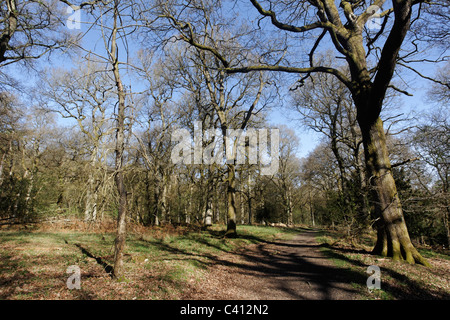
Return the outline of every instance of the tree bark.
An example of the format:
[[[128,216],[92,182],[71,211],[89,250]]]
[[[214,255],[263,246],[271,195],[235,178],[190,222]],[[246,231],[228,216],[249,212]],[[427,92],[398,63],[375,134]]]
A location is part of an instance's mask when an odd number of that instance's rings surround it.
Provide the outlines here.
[[[244,193],[242,183],[240,189],[239,193],[239,197],[240,213],[240,222],[241,224],[245,224],[245,208],[244,197]],[[242,169],[240,172],[240,176],[242,176]]]
[[[444,198],[444,207],[446,208],[443,215],[444,216],[443,219],[444,226],[446,230],[447,242],[448,248],[450,248],[450,223],[449,225],[450,217],[450,209],[447,198],[448,193],[447,190],[444,190],[443,194]]]
[[[204,226],[207,227],[211,226],[212,225],[213,215],[213,204],[212,200],[208,197],[206,208],[206,210],[204,220]]]
[[[391,257],[395,260],[404,260],[411,264],[418,263],[429,266],[428,262],[420,255],[411,242],[405,222],[401,205],[392,172],[386,144],[386,138],[382,120],[378,117],[374,122],[368,123],[360,123],[363,139],[367,169],[377,221],[377,241],[373,251],[374,254]]]
[[[168,208],[167,197],[167,192],[168,188],[167,183],[167,178],[164,173],[162,180],[162,184],[161,200],[160,204],[161,208],[161,222],[166,223],[168,218],[169,218],[168,212],[169,212]]]
[[[287,224],[288,226],[292,226],[293,224],[293,212],[292,195],[292,191],[290,186],[288,186],[287,191]]]
[[[377,241],[372,253],[391,257],[395,260],[404,260],[411,264],[418,263],[429,266],[428,262],[420,255],[413,245],[410,239],[392,172],[386,144],[386,138],[380,114],[387,89],[392,79],[401,46],[409,29],[412,9],[412,0],[392,0],[395,20],[381,52],[376,75],[372,83],[368,73],[360,32],[353,37],[354,42],[349,41],[350,51],[356,53],[347,57],[352,75],[352,79],[356,80],[357,86],[353,86],[352,93],[357,110],[357,119],[362,133],[366,168],[374,206],[374,214],[377,219]]]
[[[0,36],[0,62],[3,62],[7,60],[6,53],[10,48],[10,42],[17,28],[18,19],[17,14],[16,1],[12,0],[6,1],[8,12],[6,13],[5,22],[6,27]]]
[[[113,72],[118,96],[117,122],[116,137],[115,160],[115,184],[116,184],[119,196],[119,205],[117,225],[117,232],[115,242],[114,267],[112,276],[117,279],[123,277],[123,253],[125,245],[126,235],[127,196],[127,192],[124,181],[123,167],[125,140],[125,99],[126,95],[121,78],[119,68],[118,49],[116,40],[117,38],[117,22],[119,14],[118,9],[119,1],[116,0],[114,7],[114,22],[111,40],[111,53],[110,51]]]
[[[97,165],[96,164],[96,160],[97,148],[94,148],[91,157],[90,167],[88,168],[89,172],[89,175],[86,195],[85,212],[85,222],[96,221],[97,209],[98,189],[96,185],[96,181],[95,177]]]
[[[252,213],[252,204],[251,199],[252,201],[251,191],[252,193],[251,186],[251,176],[249,172],[248,177],[248,224],[251,225],[252,225],[253,220]]]
[[[227,164],[228,183],[227,190],[227,215],[228,219],[227,226],[227,230],[224,236],[232,238],[237,236],[236,223],[236,204],[235,200],[236,196],[235,184],[236,186],[235,171],[235,164]]]
[[[314,209],[312,205],[311,191],[309,191],[309,205],[310,213],[311,223],[314,228],[315,226],[315,220],[314,213]]]

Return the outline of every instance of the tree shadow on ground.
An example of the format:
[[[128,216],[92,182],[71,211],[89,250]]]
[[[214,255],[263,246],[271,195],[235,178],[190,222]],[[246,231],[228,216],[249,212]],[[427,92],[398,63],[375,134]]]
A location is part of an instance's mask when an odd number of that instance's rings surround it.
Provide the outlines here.
[[[269,281],[269,287],[275,287],[282,291],[287,299],[321,299],[325,300],[334,299],[354,299],[359,297],[359,291],[351,283],[365,283],[367,277],[350,269],[341,269],[327,262],[327,258],[317,253],[321,245],[315,242],[300,243],[294,240],[266,242],[266,244],[258,245],[256,249],[251,251],[244,251],[241,255],[248,261],[254,262],[245,267],[243,272],[251,272]],[[316,232],[308,229],[302,229],[301,232],[310,234],[315,237]]]
[[[435,299],[444,300],[450,300],[450,295],[447,293],[442,291],[438,291],[428,288],[424,288],[424,285],[412,279],[405,275],[398,272],[394,269],[398,264],[407,263],[405,262],[395,262],[395,265],[388,267],[381,267],[381,288],[395,299],[410,300],[437,300]],[[328,257],[346,262],[353,266],[360,267],[364,270],[369,266],[356,259],[349,258],[347,254],[368,254],[372,255],[372,253],[365,250],[351,249],[328,246],[329,250],[325,253]],[[395,280],[392,284],[386,281],[383,281],[383,274],[385,278],[387,275]],[[416,268],[427,268],[417,264]]]
[[[150,240],[140,239],[138,241],[154,246],[162,253],[160,259],[163,260],[188,260],[197,262],[200,265],[205,268],[212,264],[210,262],[215,260],[215,256],[209,253],[200,253],[192,252],[186,249],[179,248],[175,246],[165,242],[160,239],[156,239]],[[204,242],[199,239],[196,241],[200,243]],[[209,243],[207,244],[213,246],[213,245]]]
[[[207,252],[187,247],[180,247],[176,242],[169,242],[159,239],[144,239],[134,240],[141,242],[147,246],[154,246],[159,252],[157,259],[169,261],[187,261],[192,262],[204,269],[211,269],[220,265],[229,267],[233,275],[251,277],[255,282],[255,290],[261,291],[263,295],[267,292],[266,299],[278,299],[270,293],[278,290],[280,298],[287,299],[368,299],[377,297],[369,294],[366,283],[369,276],[366,272],[368,266],[356,259],[349,258],[347,254],[368,254],[369,252],[362,250],[337,248],[323,243],[319,243],[314,239],[321,234],[320,230],[297,228],[291,232],[306,234],[310,236],[310,240],[306,242],[291,240],[268,240],[255,235],[241,233],[235,239],[225,239],[229,242],[244,240],[255,245],[243,247],[230,253],[229,248],[217,243],[217,239],[223,239],[224,232],[220,230],[205,230],[205,236],[195,234],[189,240],[211,248],[215,252]],[[393,278],[390,282],[382,282],[382,290],[394,299],[449,299],[445,293],[426,291],[418,282],[403,275],[391,268],[381,270],[383,275]],[[337,266],[333,260],[345,261]],[[234,285],[244,286],[237,281]],[[229,259],[230,254],[236,258]],[[314,253],[322,250],[321,254]]]
[[[351,287],[350,283],[354,282],[365,283],[366,277],[356,272],[349,270],[342,270],[329,264],[321,263],[327,258],[315,255],[311,257],[308,252],[319,248],[319,243],[303,244],[290,241],[269,241],[257,236],[242,234],[236,239],[244,239],[254,244],[253,249],[243,248],[232,254],[241,259],[228,259],[224,256],[192,251],[158,240],[140,240],[157,247],[160,251],[167,254],[163,260],[193,260],[207,267],[213,268],[218,265],[222,265],[231,268],[236,275],[250,276],[256,283],[255,290],[267,291],[267,299],[274,299],[271,295],[272,290],[279,292],[278,298],[289,299],[336,299],[354,296],[358,293],[356,289]],[[229,254],[229,252],[218,245],[208,241],[207,237],[199,237],[192,240]],[[211,230],[208,234],[219,239],[224,233]],[[274,254],[273,250],[280,251]],[[234,241],[233,238],[226,241]]]
[[[83,254],[90,258],[91,258],[95,259],[98,264],[102,266],[105,272],[112,278],[113,276],[113,267],[110,265],[105,261],[104,261],[102,257],[98,257],[92,254],[89,250],[85,248],[80,244],[76,243],[77,244],[73,244],[80,249]]]

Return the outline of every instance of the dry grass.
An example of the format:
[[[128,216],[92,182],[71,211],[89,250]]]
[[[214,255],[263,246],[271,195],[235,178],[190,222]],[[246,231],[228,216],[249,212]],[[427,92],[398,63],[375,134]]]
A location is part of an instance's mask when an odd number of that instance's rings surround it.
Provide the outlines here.
[[[248,227],[240,226],[240,237],[236,239],[227,239],[222,237],[223,227],[218,226],[208,231],[202,231],[199,227],[174,226],[145,228],[141,226],[130,225],[126,248],[125,277],[119,281],[113,281],[104,269],[112,264],[115,223],[111,221],[97,224],[92,224],[71,220],[29,226],[0,231],[0,299],[47,300],[96,299],[180,299],[189,295],[193,288],[197,288],[207,277],[212,266],[220,264],[224,255],[249,245],[292,235],[288,230],[268,227]],[[433,267],[413,266],[370,255],[370,244],[355,247],[341,237],[339,233],[327,232],[320,237],[319,242],[331,244],[323,247],[324,251],[341,268],[359,272],[367,277],[366,270],[368,265],[378,265],[381,269],[381,289],[370,292],[360,284],[354,284],[369,299],[450,299],[450,256],[429,250],[422,251]],[[68,290],[66,283],[70,275],[65,272],[70,265],[78,265],[81,270],[81,289]]]
[[[128,299],[179,299],[188,288],[204,278],[205,271],[222,253],[232,251],[245,244],[257,242],[258,238],[250,236],[236,239],[224,239],[221,235],[221,227],[208,231],[202,231],[199,227],[173,226],[147,228],[130,224],[124,266],[126,275],[119,281],[112,280],[106,270],[113,263],[114,223],[108,222],[93,224],[70,220],[29,226],[0,231],[0,299],[65,299]],[[81,290],[68,290],[66,282],[70,275],[65,272],[70,265],[78,265],[81,270]],[[264,237],[274,237],[277,228],[268,228],[265,232]]]

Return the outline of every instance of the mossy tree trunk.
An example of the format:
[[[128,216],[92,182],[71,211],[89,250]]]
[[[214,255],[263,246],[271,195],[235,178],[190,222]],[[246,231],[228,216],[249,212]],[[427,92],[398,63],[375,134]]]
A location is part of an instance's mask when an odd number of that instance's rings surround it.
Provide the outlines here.
[[[386,142],[386,138],[382,121],[380,117],[386,92],[391,83],[400,50],[410,26],[412,10],[412,0],[393,0],[394,15],[395,19],[390,32],[382,49],[375,76],[372,81],[368,70],[363,43],[361,27],[355,29],[349,40],[345,41],[348,51],[347,60],[349,64],[352,82],[349,86],[357,111],[357,120],[362,134],[366,169],[374,207],[374,213],[377,220],[377,241],[372,253],[391,257],[395,260],[404,260],[410,263],[418,263],[429,266],[428,262],[421,256],[413,245],[409,236],[395,182],[392,173]]]
[[[373,251],[374,254],[391,257],[395,260],[404,260],[411,264],[418,263],[429,266],[428,262],[421,256],[411,242],[405,221],[398,193],[392,173],[391,166],[386,145],[386,138],[382,120],[378,117],[373,121],[360,123],[363,139],[365,153],[366,165],[373,201],[375,217],[378,219],[376,224],[377,228],[377,241]]]

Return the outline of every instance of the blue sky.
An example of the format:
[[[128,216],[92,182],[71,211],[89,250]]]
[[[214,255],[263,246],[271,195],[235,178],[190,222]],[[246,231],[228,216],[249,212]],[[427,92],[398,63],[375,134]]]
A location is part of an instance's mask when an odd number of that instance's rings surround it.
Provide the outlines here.
[[[303,157],[312,151],[322,137],[321,135],[315,132],[301,128],[299,122],[291,121],[297,116],[291,111],[275,108],[270,113],[268,119],[270,124],[275,126],[284,124],[295,131],[300,139],[300,145],[298,151],[298,156]],[[401,110],[406,113],[423,111],[428,107],[425,96],[425,92],[430,83],[410,74],[402,76],[406,83],[410,84],[407,90],[413,93],[413,97],[402,96],[398,99],[401,101]],[[83,40],[83,44],[91,50],[101,52],[103,55],[105,51],[103,42],[99,36],[98,32],[92,31],[87,34]],[[56,57],[50,66],[62,66],[71,67],[71,60],[63,56]],[[33,82],[32,77],[24,73],[14,66],[11,70],[16,70],[16,77],[20,78],[23,77],[28,83]],[[430,71],[430,67],[424,67],[427,75],[432,76],[436,70]],[[46,60],[40,60],[39,65],[46,65]],[[81,32],[86,31],[86,25],[82,24]],[[82,13],[81,21],[88,16]],[[81,30],[72,30],[72,32],[78,32]],[[137,47],[131,46],[132,51]],[[121,51],[124,51],[122,46]]]

